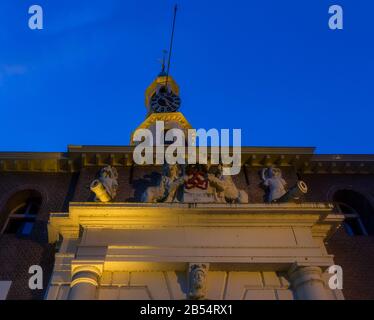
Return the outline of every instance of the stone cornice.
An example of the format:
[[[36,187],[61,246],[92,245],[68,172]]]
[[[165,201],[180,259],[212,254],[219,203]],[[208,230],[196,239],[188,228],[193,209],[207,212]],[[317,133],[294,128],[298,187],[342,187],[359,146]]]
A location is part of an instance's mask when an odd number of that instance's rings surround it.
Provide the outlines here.
[[[68,146],[68,152],[63,153],[55,152],[0,152],[0,172],[75,172],[84,167],[111,165],[119,167],[134,166],[132,155],[134,147],[130,146]],[[314,154],[314,148],[306,147],[242,147],[242,164],[249,168],[260,168],[272,165],[283,167],[293,167],[301,173],[310,174],[374,174],[374,155],[318,155]]]
[[[241,227],[239,228],[258,226],[280,227],[301,226],[313,227],[320,225],[316,230],[320,236],[326,236],[335,230],[343,218],[336,215],[331,221],[332,205],[323,203],[283,204],[257,204],[235,205],[209,204],[197,204],[192,206],[188,204],[156,204],[134,203],[113,203],[109,204],[93,203],[70,203],[69,213],[51,213],[48,227],[50,243],[57,241],[59,235],[70,238],[79,238],[80,228],[97,228],[132,229],[194,227]]]

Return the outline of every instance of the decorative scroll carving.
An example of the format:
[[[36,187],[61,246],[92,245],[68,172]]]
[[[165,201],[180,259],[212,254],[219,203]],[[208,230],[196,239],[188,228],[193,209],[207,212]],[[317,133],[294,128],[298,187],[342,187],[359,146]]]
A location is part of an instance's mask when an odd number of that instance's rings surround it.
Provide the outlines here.
[[[195,263],[189,265],[189,293],[188,295],[189,299],[197,300],[201,300],[205,298],[206,297],[207,277],[208,269],[209,265],[204,263]]]
[[[99,177],[100,178],[93,180],[90,186],[91,191],[95,193],[95,201],[108,202],[114,200],[117,194],[118,184],[118,173],[115,167],[108,165],[100,170]]]
[[[293,200],[299,200],[303,194],[307,194],[308,188],[304,181],[299,180],[296,185],[291,188],[287,191],[286,189],[287,183],[282,177],[281,169],[273,167],[269,167],[262,170],[261,174],[263,181],[264,186],[268,188],[267,201],[265,201],[269,203],[276,202],[289,202]]]

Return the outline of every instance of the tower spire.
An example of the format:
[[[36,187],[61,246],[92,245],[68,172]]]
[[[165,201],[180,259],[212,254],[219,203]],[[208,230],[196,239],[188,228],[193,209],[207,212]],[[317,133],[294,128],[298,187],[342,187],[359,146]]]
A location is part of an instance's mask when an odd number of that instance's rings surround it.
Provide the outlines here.
[[[147,89],[145,95],[146,96],[145,103],[149,114],[154,113],[166,113],[177,112],[181,104],[181,100],[179,96],[179,88],[177,84],[173,78],[169,75],[171,60],[173,45],[175,27],[177,8],[177,4],[174,7],[174,13],[172,23],[169,51],[163,50],[163,58],[164,59],[160,60],[161,64],[161,71],[151,85]]]
[[[166,64],[166,60],[167,50],[163,50],[163,57],[161,61],[160,59],[160,61],[162,65],[160,74],[159,72],[159,77],[163,77],[166,76],[166,70],[165,72]]]
[[[170,69],[174,37],[176,17],[178,7],[175,4],[171,33],[169,51],[163,50],[163,58],[158,60],[161,62],[161,70],[157,77],[148,87],[145,92],[145,105],[147,109],[147,116],[145,120],[138,128],[149,128],[153,133],[157,121],[163,121],[165,130],[176,128],[179,128],[185,131],[186,136],[188,136],[188,129],[192,128],[179,109],[181,105],[181,99],[179,95],[179,87],[175,80],[169,75]],[[133,135],[131,138],[131,145],[138,143],[133,141]]]
[[[175,25],[177,10],[178,9],[177,4],[175,4],[174,9],[174,14],[173,18],[172,31],[171,35],[169,52],[168,57],[168,61],[166,75],[166,88],[168,84],[168,82],[170,67],[171,58],[173,45],[174,35]]]

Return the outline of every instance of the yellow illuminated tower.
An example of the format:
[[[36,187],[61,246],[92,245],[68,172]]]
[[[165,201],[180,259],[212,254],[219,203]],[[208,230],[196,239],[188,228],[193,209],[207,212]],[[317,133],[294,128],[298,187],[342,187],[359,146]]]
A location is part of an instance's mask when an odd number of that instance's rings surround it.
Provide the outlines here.
[[[181,100],[179,94],[179,87],[173,78],[165,73],[164,64],[161,72],[145,91],[145,103],[147,110],[147,116],[137,129],[150,129],[155,138],[156,130],[155,131],[156,121],[162,121],[164,125],[164,131],[175,128],[182,129],[185,133],[186,138],[187,136],[187,130],[192,128],[191,126],[182,113],[178,111],[181,104]],[[137,143],[133,141],[134,131],[131,136],[131,146]]]

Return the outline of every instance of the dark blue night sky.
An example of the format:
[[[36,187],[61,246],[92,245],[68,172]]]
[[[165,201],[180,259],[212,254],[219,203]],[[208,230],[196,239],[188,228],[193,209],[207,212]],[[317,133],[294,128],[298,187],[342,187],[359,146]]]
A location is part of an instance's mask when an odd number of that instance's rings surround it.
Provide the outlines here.
[[[242,128],[242,144],[250,146],[316,146],[318,153],[374,153],[374,0],[302,0],[260,0],[222,1],[180,0],[171,72],[181,88],[182,105],[181,110],[195,128]],[[168,46],[174,0],[109,0],[103,1],[85,0],[0,0],[0,117],[0,151],[65,151],[68,144],[87,145],[129,145],[130,134],[144,119],[146,111],[144,104],[144,91],[160,70],[159,58]],[[333,4],[340,4],[344,10],[344,30],[334,32],[328,28],[328,7]],[[44,30],[38,31],[28,29],[28,8],[33,4],[43,5],[44,13]]]

